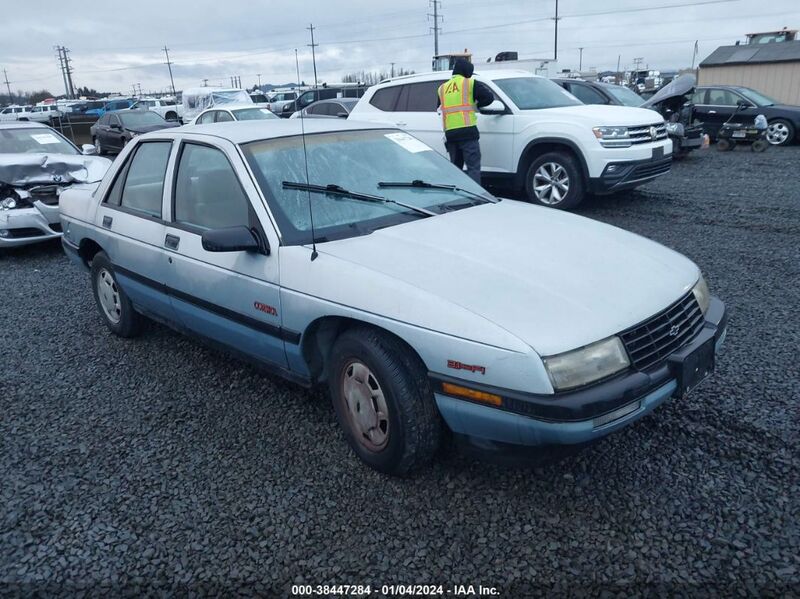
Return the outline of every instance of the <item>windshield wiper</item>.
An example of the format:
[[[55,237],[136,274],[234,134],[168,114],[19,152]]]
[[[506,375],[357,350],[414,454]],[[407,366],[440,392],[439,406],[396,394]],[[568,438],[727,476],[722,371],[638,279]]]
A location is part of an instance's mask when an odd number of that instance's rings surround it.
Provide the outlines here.
[[[380,196],[349,191],[336,184],[320,185],[283,181],[281,186],[285,189],[291,189],[344,197],[357,200],[376,203],[397,205],[428,217],[437,215],[436,213],[423,208],[404,203]]]
[[[446,190],[464,194],[488,203],[496,203],[497,199],[491,199],[483,195],[460,187],[452,184],[448,184],[432,183],[421,180],[415,180],[406,182],[379,182],[377,187],[386,188],[406,188],[427,189]]]

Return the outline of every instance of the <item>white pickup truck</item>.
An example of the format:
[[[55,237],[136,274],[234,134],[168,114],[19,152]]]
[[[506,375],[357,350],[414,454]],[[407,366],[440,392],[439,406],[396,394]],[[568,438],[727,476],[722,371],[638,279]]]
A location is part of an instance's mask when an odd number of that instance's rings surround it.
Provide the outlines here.
[[[136,101],[130,108],[130,110],[139,110],[146,109],[155,112],[161,116],[166,120],[171,121],[175,121],[182,120],[183,114],[183,105],[177,103],[174,99],[168,98],[143,98]]]

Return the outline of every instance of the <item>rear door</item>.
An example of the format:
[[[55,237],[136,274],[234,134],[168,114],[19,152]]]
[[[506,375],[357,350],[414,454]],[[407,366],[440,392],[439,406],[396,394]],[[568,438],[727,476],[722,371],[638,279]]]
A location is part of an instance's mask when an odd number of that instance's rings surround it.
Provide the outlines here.
[[[287,366],[282,329],[278,273],[278,239],[256,189],[233,145],[226,141],[213,145],[203,142],[185,141],[178,152],[172,189],[171,214],[163,244],[172,262],[169,284],[174,308],[181,323],[188,329],[265,363],[282,368]],[[252,252],[209,252],[202,247],[202,235],[205,230],[247,226],[269,242],[271,255]]]
[[[705,132],[712,136],[716,136],[721,126],[736,113],[738,101],[744,101],[751,104],[741,96],[730,90],[723,88],[711,87],[706,90],[705,104],[695,106],[695,114],[703,124]],[[753,110],[749,108],[739,112],[730,122],[751,122],[753,118]]]
[[[398,128],[404,129],[424,142],[442,155],[447,155],[444,143],[444,132],[441,116],[437,113],[438,88],[446,79],[404,84],[400,86],[396,102],[391,112],[390,118]]]
[[[172,146],[172,141],[148,141],[139,144],[118,172],[96,213],[96,225],[105,239],[103,246],[116,270],[119,283],[136,307],[149,315],[170,321],[174,320],[171,304],[165,290],[168,263],[163,250],[165,227],[163,219],[164,184]]]

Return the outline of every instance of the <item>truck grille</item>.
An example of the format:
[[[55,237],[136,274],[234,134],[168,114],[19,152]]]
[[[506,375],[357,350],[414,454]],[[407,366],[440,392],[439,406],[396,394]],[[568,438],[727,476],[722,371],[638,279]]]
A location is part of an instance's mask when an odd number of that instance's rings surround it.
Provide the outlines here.
[[[628,128],[629,135],[631,144],[654,143],[652,142],[663,140],[667,138],[666,125],[663,123],[645,126]],[[655,128],[656,135],[655,140],[651,133],[651,128]]]
[[[664,311],[620,334],[622,340],[634,368],[642,372],[662,362],[672,353],[694,338],[704,326],[704,319],[699,305],[692,292],[690,292]]]

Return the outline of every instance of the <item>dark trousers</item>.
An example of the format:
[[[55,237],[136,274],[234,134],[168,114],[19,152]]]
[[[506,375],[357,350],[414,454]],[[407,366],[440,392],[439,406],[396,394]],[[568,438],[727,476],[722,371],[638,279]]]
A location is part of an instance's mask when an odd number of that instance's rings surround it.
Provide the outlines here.
[[[461,170],[466,163],[467,174],[475,181],[479,184],[481,183],[481,156],[479,140],[454,141],[448,141],[445,145],[452,163]]]

